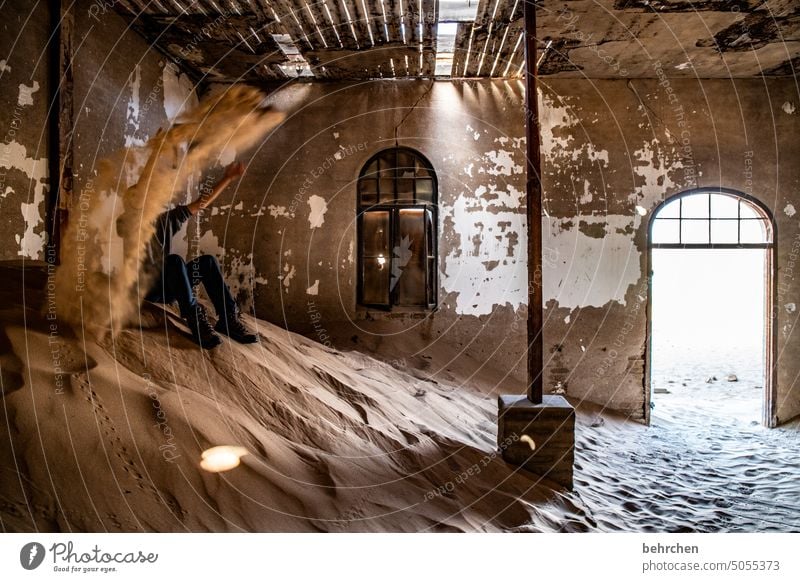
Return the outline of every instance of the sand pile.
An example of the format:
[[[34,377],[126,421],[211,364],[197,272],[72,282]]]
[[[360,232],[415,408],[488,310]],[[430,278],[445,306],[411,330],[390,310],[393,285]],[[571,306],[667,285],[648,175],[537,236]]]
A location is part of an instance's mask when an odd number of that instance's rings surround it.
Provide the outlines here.
[[[337,352],[258,320],[247,318],[262,336],[261,345],[245,346],[228,341],[205,356],[191,341],[175,311],[147,305],[143,313],[144,330],[126,329],[101,341],[59,335],[50,343],[48,324],[33,307],[17,306],[0,312],[6,354],[2,367],[10,369],[3,400],[9,435],[0,452],[0,517],[4,530],[112,531],[440,531],[507,530],[532,524],[545,529],[574,527],[563,516],[582,513],[570,502],[529,475],[518,474],[495,455],[494,398],[456,391],[456,387],[421,381],[371,357]],[[202,451],[217,445],[237,445],[249,450],[239,467],[224,473],[208,473],[199,467]],[[463,483],[455,484],[455,478],[472,466],[478,467]],[[41,301],[29,296],[28,306]]]
[[[127,329],[102,341],[51,332],[50,322],[40,315],[46,281],[26,271],[29,290],[24,305],[19,294],[20,272],[0,271],[7,283],[0,292],[0,364],[6,437],[0,440],[0,525],[4,531],[643,531],[800,530],[800,452],[797,427],[770,431],[735,419],[715,417],[717,408],[696,406],[697,395],[656,408],[653,428],[644,427],[591,407],[578,411],[576,492],[563,492],[502,462],[495,453],[495,397],[458,384],[422,380],[363,354],[338,352],[264,322],[247,318],[262,336],[260,345],[243,346],[229,341],[206,355],[197,349],[174,311],[147,305],[142,315],[142,329]],[[223,444],[247,449],[241,465],[225,473],[210,473],[200,467],[202,451]],[[691,418],[685,408],[694,402]]]
[[[150,139],[145,148],[129,148],[98,163],[97,176],[90,189],[84,190],[74,201],[67,228],[62,239],[61,258],[56,281],[59,320],[97,336],[123,328],[134,319],[139,303],[139,288],[148,289],[151,281],[139,281],[144,249],[154,231],[154,221],[178,192],[185,190],[189,179],[200,175],[217,160],[219,153],[227,148],[240,152],[257,143],[283,119],[284,115],[264,105],[265,95],[256,89],[244,86],[235,86],[204,101],[194,109],[185,113],[170,127]],[[130,160],[138,157],[147,160],[134,178],[136,184],[128,188]],[[111,240],[115,241],[121,256],[111,256]]]

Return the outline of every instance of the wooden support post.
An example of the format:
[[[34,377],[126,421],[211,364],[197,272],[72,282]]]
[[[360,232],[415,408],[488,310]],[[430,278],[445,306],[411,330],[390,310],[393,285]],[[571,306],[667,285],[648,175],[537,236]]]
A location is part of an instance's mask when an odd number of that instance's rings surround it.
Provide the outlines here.
[[[73,184],[73,131],[74,127],[73,106],[73,73],[72,68],[73,56],[74,6],[71,2],[62,1],[51,5],[53,29],[55,34],[50,65],[51,70],[50,81],[53,106],[49,118],[50,154],[50,183],[48,207],[48,262],[60,263],[60,237],[67,218],[67,211],[72,200]]]
[[[498,398],[498,446],[505,460],[568,488],[573,485],[575,411],[567,400],[561,395],[543,395],[543,335],[542,250],[541,231],[542,195],[536,61],[536,7],[533,0],[524,0],[525,39],[527,172],[526,193],[528,233],[528,252],[527,395],[503,395]]]
[[[525,93],[526,109],[527,176],[526,187],[527,220],[528,228],[528,313],[527,332],[528,352],[527,361],[528,383],[528,399],[535,404],[542,404],[543,390],[543,346],[542,253],[541,228],[542,200],[540,143],[538,108],[536,58],[536,8],[533,0],[524,0],[524,23],[526,87]]]

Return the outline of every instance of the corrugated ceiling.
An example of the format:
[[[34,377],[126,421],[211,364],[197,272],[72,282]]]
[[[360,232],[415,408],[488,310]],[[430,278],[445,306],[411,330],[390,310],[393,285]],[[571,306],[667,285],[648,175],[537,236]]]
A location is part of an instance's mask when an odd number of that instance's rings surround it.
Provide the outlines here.
[[[405,78],[441,76],[462,77],[521,77],[523,56],[522,27],[523,0],[118,0],[115,7],[141,35],[198,77],[211,82],[275,82],[293,78],[338,79]],[[800,4],[799,0],[580,0],[562,1],[544,0],[537,3],[538,41],[542,54],[539,74],[587,78],[655,77],[656,66],[671,76],[712,77],[751,77],[761,75],[794,75],[800,65]],[[441,29],[456,32],[438,36],[443,46],[437,57],[437,33],[440,20],[452,23]],[[451,24],[474,15],[474,19]]]

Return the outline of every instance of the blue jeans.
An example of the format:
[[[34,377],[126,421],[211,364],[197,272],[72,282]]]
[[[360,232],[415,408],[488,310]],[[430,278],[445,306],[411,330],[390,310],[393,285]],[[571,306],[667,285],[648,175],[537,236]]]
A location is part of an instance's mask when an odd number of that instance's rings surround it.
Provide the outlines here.
[[[187,263],[179,255],[170,254],[165,259],[161,278],[148,293],[145,299],[160,303],[170,303],[177,301],[181,314],[184,318],[193,317],[197,302],[194,287],[202,283],[215,308],[217,314],[220,319],[226,319],[233,316],[237,313],[237,306],[228,286],[225,282],[217,259],[210,255],[202,255]]]

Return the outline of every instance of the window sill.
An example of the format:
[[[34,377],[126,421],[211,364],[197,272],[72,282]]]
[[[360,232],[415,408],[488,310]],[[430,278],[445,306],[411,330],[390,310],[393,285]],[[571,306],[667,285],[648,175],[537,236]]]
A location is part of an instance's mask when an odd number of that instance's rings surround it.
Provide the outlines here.
[[[423,319],[430,315],[435,314],[439,307],[436,307],[431,309],[427,308],[407,306],[400,306],[385,310],[372,307],[359,306],[356,307],[356,316],[358,320],[373,319],[385,319],[406,318]]]

